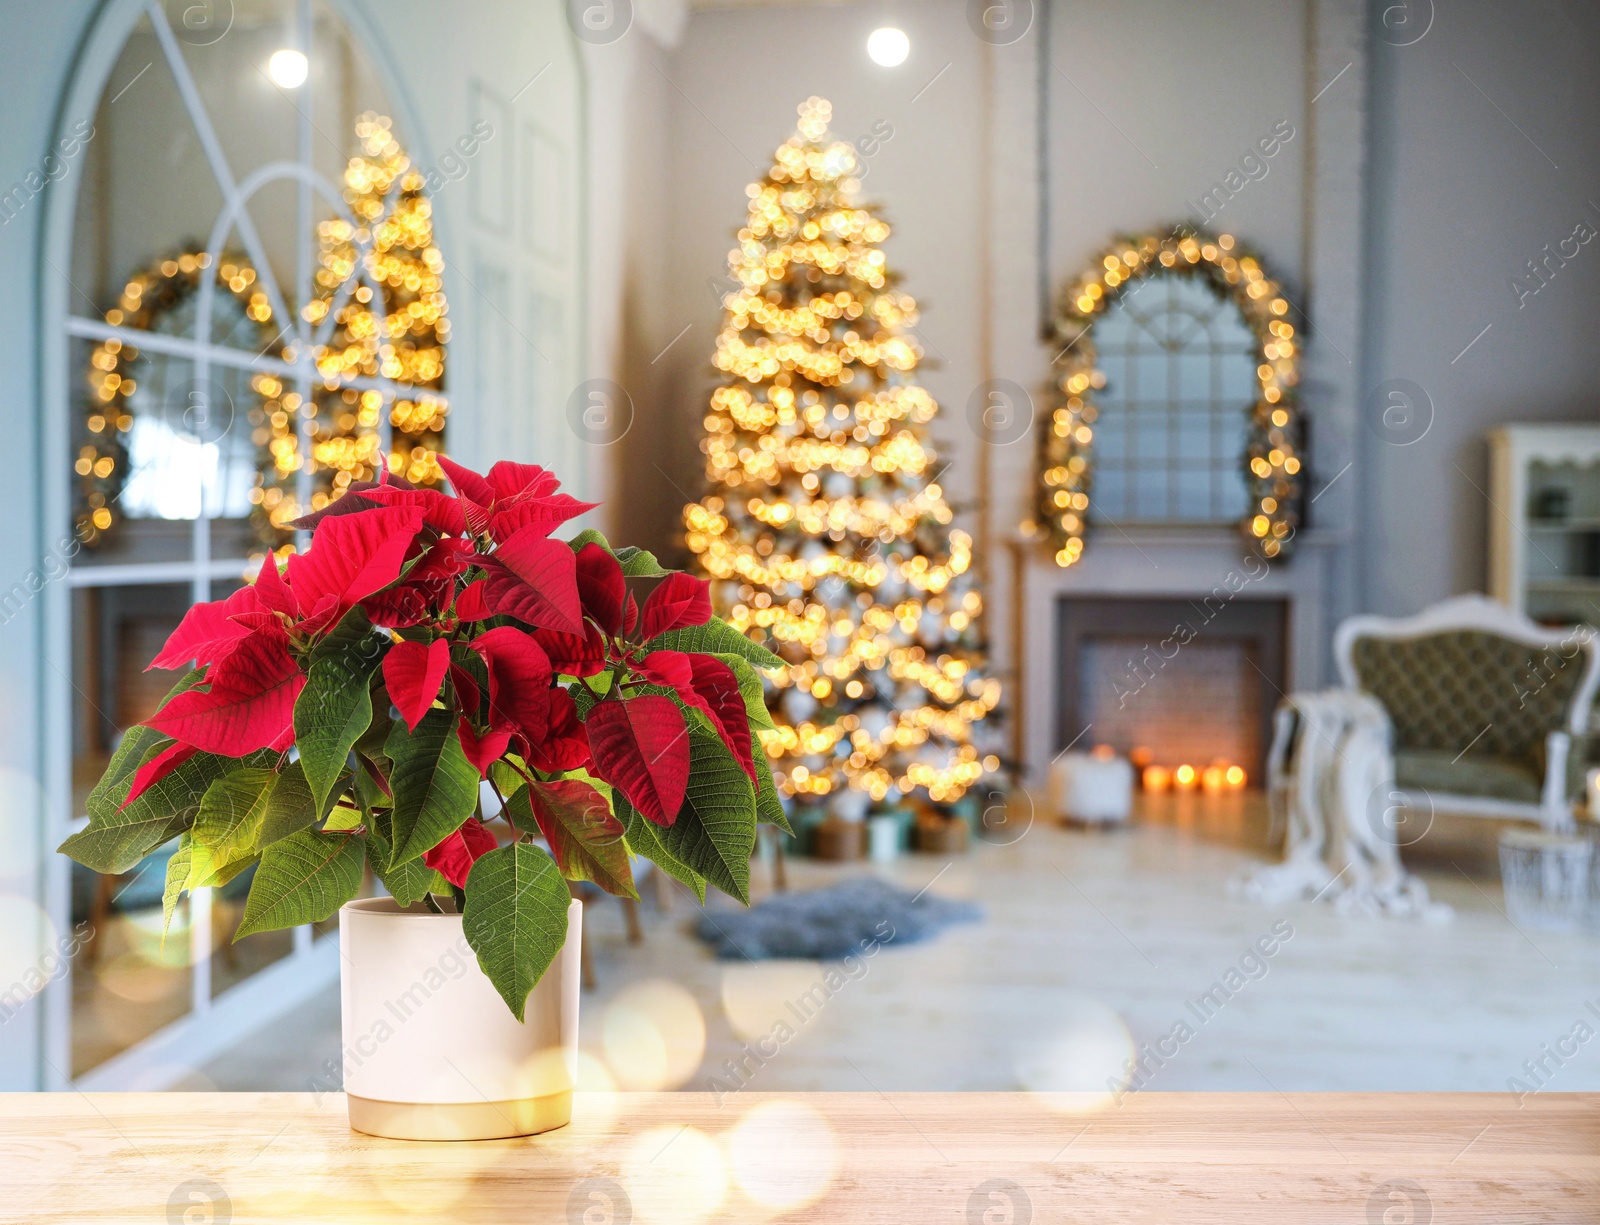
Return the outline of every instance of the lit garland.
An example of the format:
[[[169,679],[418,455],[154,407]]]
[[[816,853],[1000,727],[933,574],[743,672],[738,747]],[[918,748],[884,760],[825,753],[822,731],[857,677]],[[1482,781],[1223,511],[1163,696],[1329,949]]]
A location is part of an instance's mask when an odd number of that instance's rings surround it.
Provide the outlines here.
[[[336,218],[318,224],[319,265],[315,275],[315,296],[303,314],[314,327],[337,311],[328,343],[317,347],[314,362],[322,383],[313,393],[311,511],[325,506],[354,482],[376,478],[379,468],[379,424],[384,392],[340,385],[349,377],[382,378],[424,389],[442,388],[449,326],[442,279],[443,257],[433,241],[432,204],[424,193],[424,177],[398,145],[388,118],[368,113],[355,123],[363,154],[349,160],[344,177],[344,196],[357,224]],[[303,460],[296,416],[303,408],[298,394],[274,379],[265,391],[273,403],[258,441],[272,453],[252,498],[280,541],[287,539],[287,523],[305,512],[296,493]],[[449,409],[444,397],[433,397],[396,398],[389,408],[392,438],[388,459],[390,470],[421,486],[443,481],[436,458]],[[369,246],[365,259],[366,278],[381,286],[382,323],[369,285],[360,279],[362,246]]]
[[[101,341],[90,353],[82,439],[72,463],[78,480],[77,538],[89,548],[103,543],[118,521],[117,504],[128,475],[127,437],[135,422],[129,400],[138,388],[130,373],[140,353],[135,346],[113,337]],[[203,271],[211,265],[209,254],[186,252],[163,259],[129,279],[104,321],[111,326],[147,331],[198,293]],[[272,311],[266,294],[259,288],[255,271],[243,258],[228,253],[217,263],[216,284],[238,301],[246,318],[259,325],[258,350],[273,343]],[[250,408],[250,421],[258,427],[268,409],[259,403]]]
[[[890,228],[856,203],[855,150],[828,137],[829,104],[813,97],[800,107],[799,132],[778,148],[771,171],[748,189],[749,216],[729,263],[738,288],[724,297],[725,318],[713,361],[728,379],[712,393],[701,446],[712,493],[685,508],[686,542],[713,583],[720,609],[738,630],[763,634],[788,664],[775,674],[769,702],[777,728],[761,733],[786,795],[823,796],[849,785],[879,799],[920,788],[937,802],[953,802],[999,762],[973,744],[973,730],[999,703],[1000,683],[982,675],[977,625],[983,601],[971,584],[972,539],[956,529],[939,484],[927,480],[936,461],[922,433],[939,408],[924,389],[901,380],[916,368],[921,353],[907,330],[917,318],[913,299],[894,291],[881,246]]]
[[[1269,560],[1287,555],[1299,520],[1303,465],[1297,449],[1300,430],[1294,390],[1298,382],[1300,343],[1288,318],[1289,304],[1276,281],[1266,275],[1256,257],[1238,250],[1232,235],[1209,236],[1178,228],[1167,234],[1125,238],[1113,245],[1063,297],[1056,332],[1068,347],[1062,359],[1066,369],[1058,384],[1062,397],[1040,434],[1040,474],[1035,522],[1024,525],[1025,531],[1048,539],[1058,565],[1068,567],[1081,559],[1092,485],[1093,427],[1098,413],[1092,394],[1106,385],[1093,344],[1092,327],[1095,319],[1133,283],[1162,271],[1205,277],[1216,290],[1234,302],[1257,338],[1259,397],[1251,409],[1250,434],[1245,456],[1252,507],[1241,525],[1246,538]]]

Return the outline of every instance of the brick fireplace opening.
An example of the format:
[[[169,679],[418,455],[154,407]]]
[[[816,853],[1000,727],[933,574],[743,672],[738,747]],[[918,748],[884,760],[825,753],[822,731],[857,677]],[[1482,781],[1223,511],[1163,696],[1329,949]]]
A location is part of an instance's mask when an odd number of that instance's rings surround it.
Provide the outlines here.
[[[1278,599],[1226,599],[1217,593],[1199,598],[1060,597],[1057,603],[1058,667],[1056,749],[1106,744],[1125,755],[1144,749],[1154,763],[1171,767],[1222,762],[1244,766],[1253,785],[1259,782],[1270,740],[1272,711],[1285,689],[1285,648],[1288,625],[1288,602]]]

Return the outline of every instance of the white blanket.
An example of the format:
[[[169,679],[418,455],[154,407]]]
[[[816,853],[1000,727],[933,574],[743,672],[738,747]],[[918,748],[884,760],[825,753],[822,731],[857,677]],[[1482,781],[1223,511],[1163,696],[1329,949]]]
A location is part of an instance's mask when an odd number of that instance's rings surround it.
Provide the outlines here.
[[[1339,689],[1290,696],[1281,703],[1275,717],[1275,736],[1268,764],[1268,787],[1274,827],[1281,818],[1288,823],[1285,862],[1259,869],[1234,885],[1238,894],[1269,905],[1306,897],[1333,901],[1342,911],[1440,919],[1451,917],[1450,907],[1430,901],[1425,883],[1402,868],[1399,848],[1419,838],[1432,814],[1403,806],[1394,778],[1391,728],[1384,708],[1367,694]]]

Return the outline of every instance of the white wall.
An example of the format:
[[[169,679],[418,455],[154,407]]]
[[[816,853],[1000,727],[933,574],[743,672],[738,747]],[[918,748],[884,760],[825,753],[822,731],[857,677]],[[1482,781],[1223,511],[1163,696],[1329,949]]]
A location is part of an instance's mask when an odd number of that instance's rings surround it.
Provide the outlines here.
[[[928,359],[918,374],[943,407],[932,434],[950,468],[941,479],[971,528],[988,529],[985,588],[996,669],[1013,687],[1010,542],[1030,508],[1034,436],[987,449],[968,422],[968,398],[989,377],[1014,379],[1047,404],[1052,350],[1039,335],[1036,137],[1041,21],[1014,45],[989,45],[968,26],[967,5],[945,4],[757,7],[696,11],[677,50],[656,55],[640,77],[661,83],[637,121],[653,140],[636,168],[636,208],[650,207],[647,245],[630,274],[631,374],[641,409],[627,456],[630,534],[677,553],[681,504],[699,490],[701,416],[713,376],[709,360],[721,311],[707,280],[724,274],[733,233],[744,220],[744,186],[767,168],[773,147],[794,130],[795,105],[813,92],[833,102],[835,135],[850,140],[891,132],[869,163],[863,194],[891,223],[888,259],[924,312],[918,331]],[[1215,221],[1255,245],[1292,290],[1301,285],[1307,239],[1307,18],[1303,6],[1247,0],[1210,3],[1201,22],[1159,0],[1108,5],[1059,0],[1049,21],[1048,116],[1049,204],[1048,273],[1052,293],[1118,233],[1172,224],[1281,121],[1295,131],[1262,177],[1227,205]],[[1223,531],[1202,560],[1169,570],[1200,592],[1219,582],[1240,553],[1233,533]],[[913,53],[899,68],[878,68],[864,53],[867,32],[891,20],[908,31]],[[1025,723],[1049,736],[1054,694],[1045,678],[1021,698]],[[1148,563],[1119,540],[1103,536],[1093,544],[1102,570]],[[1023,622],[1030,658],[1043,651],[1048,626]],[[1043,606],[1054,594],[1041,588],[1025,598]],[[661,130],[653,97],[664,99],[665,131]],[[1060,572],[1034,563],[1046,583]],[[1028,755],[1054,752],[1042,740]]]
[[[1484,432],[1501,421],[1594,418],[1595,351],[1586,336],[1600,293],[1600,262],[1589,247],[1520,310],[1509,280],[1582,219],[1600,227],[1600,191],[1593,166],[1600,15],[1591,5],[1439,4],[1431,29],[1411,47],[1383,41],[1385,5],[1355,0],[1216,0],[1201,7],[1160,0],[1056,0],[1049,17],[1047,274],[1052,293],[1114,234],[1195,216],[1190,206],[1274,126],[1287,120],[1296,135],[1211,223],[1256,247],[1311,319],[1304,403],[1311,431],[1311,533],[1282,583],[1315,647],[1297,653],[1292,683],[1322,683],[1331,624],[1357,608],[1405,612],[1483,584],[1487,517]],[[699,423],[719,313],[706,279],[721,274],[749,182],[793,125],[793,105],[812,92],[834,101],[836,134],[854,140],[884,120],[894,132],[873,160],[865,189],[894,227],[887,253],[924,309],[925,380],[945,409],[934,435],[955,465],[944,482],[968,506],[981,486],[983,448],[965,424],[966,396],[985,377],[1008,377],[1037,392],[1047,386],[1049,351],[1038,341],[1036,197],[1037,28],[1018,45],[987,47],[969,31],[963,4],[848,4],[699,10],[675,51],[653,50],[639,76],[635,134],[645,133],[634,168],[625,348],[639,415],[624,455],[629,534],[675,549],[678,507],[697,490]],[[991,452],[990,624],[1002,673],[1009,672],[1011,579],[1005,546],[1029,506],[1032,438]],[[1368,427],[1370,391],[1395,376],[1420,382],[1434,399],[1435,425],[1419,444],[1397,448]],[[1038,570],[1026,600],[1129,582],[1128,546],[1102,532],[1090,548],[1096,564],[1067,579]],[[895,70],[878,69],[863,53],[866,32],[890,20],[911,34],[912,58]],[[1213,557],[1182,546],[1184,573],[1220,575],[1237,550],[1221,541]],[[1030,720],[1049,719],[1037,693],[1026,701]],[[1486,324],[1492,328],[1463,358],[1456,356]]]
[[[1439,6],[1434,26],[1420,42],[1403,48],[1375,42],[1372,69],[1368,386],[1396,377],[1419,383],[1433,400],[1431,431],[1413,446],[1391,446],[1363,430],[1367,601],[1375,611],[1410,612],[1453,592],[1481,590],[1485,582],[1488,522],[1486,430],[1505,421],[1600,421],[1600,351],[1593,336],[1600,309],[1600,243],[1592,242],[1521,307],[1510,281],[1583,220],[1600,231],[1600,168],[1594,153],[1600,138],[1600,7],[1591,4],[1458,2]]]
[[[1037,29],[1018,45],[989,48],[973,34],[962,5],[848,5],[699,11],[675,53],[652,52],[634,87],[643,89],[637,123],[651,138],[635,165],[634,209],[655,215],[622,241],[645,245],[631,271],[633,337],[646,364],[685,327],[642,397],[640,460],[654,487],[638,521],[669,542],[675,511],[698,475],[698,418],[712,380],[709,359],[720,313],[707,280],[724,274],[733,232],[744,219],[743,186],[768,166],[772,149],[794,129],[794,106],[813,92],[833,101],[835,135],[849,140],[893,130],[869,164],[863,192],[892,224],[888,258],[924,311],[919,331],[929,360],[920,373],[945,410],[934,432],[955,464],[946,482],[955,497],[970,500],[977,488],[978,445],[966,423],[967,396],[991,372],[1042,389],[1051,352],[1036,335],[1033,129],[995,127],[998,94],[1023,82],[1033,103]],[[1113,5],[1058,2],[1052,19],[1050,91],[1050,273],[1053,286],[1076,272],[1115,234],[1176,221],[1276,123],[1287,120],[1297,134],[1269,164],[1269,173],[1230,203],[1215,222],[1247,237],[1292,287],[1301,275],[1305,217],[1304,14],[1299,5],[1237,0],[1208,6],[1206,21],[1187,23],[1168,41],[1133,36],[1172,23],[1162,0]],[[911,35],[912,56],[897,69],[880,69],[864,55],[865,34],[891,17]],[[1026,207],[999,241],[1027,252],[1027,267],[1005,269],[984,235],[993,215]],[[1013,481],[1001,493],[995,528],[1008,536],[1026,512],[1027,490]],[[998,292],[1007,298],[1009,335],[986,336],[987,299]],[[1031,441],[1016,445],[1019,475],[1031,462]],[[1232,65],[1250,65],[1243,89]]]
[[[622,459],[628,474],[628,536],[678,551],[682,505],[699,492],[701,421],[712,381],[710,359],[720,319],[719,291],[709,283],[727,275],[727,255],[745,218],[745,186],[766,171],[775,147],[795,129],[796,105],[815,93],[834,103],[834,135],[853,141],[887,125],[892,131],[864,179],[865,198],[880,203],[893,230],[887,256],[923,309],[921,335],[930,360],[921,376],[937,397],[960,403],[981,375],[976,315],[979,302],[979,134],[984,105],[978,78],[982,46],[966,28],[960,5],[908,5],[895,15],[912,38],[912,58],[895,70],[878,69],[865,58],[864,40],[883,15],[880,7],[826,6],[696,12],[675,52],[646,47],[634,83],[640,101],[630,205],[635,227],[622,241],[629,248],[627,381],[640,413]],[[949,417],[934,432],[954,457],[973,442],[958,417]],[[966,498],[975,486],[972,466],[956,465],[952,495]]]

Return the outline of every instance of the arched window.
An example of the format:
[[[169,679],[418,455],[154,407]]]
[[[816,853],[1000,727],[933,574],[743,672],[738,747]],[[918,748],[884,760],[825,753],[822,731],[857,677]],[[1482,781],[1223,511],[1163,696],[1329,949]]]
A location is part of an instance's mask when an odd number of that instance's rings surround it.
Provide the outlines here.
[[[143,668],[192,602],[225,597],[269,551],[294,547],[291,519],[375,473],[382,457],[424,481],[444,426],[443,343],[449,329],[423,174],[408,163],[385,88],[344,24],[318,0],[257,0],[249,5],[163,0],[146,5],[111,68],[82,142],[64,328],[74,541],[69,570],[72,675],[59,677],[70,730],[73,815],[126,727],[148,716],[178,677]],[[72,868],[70,922],[88,935],[73,954],[70,1013],[51,1026],[72,1033],[61,1074],[73,1079],[154,1038],[222,1011],[238,1019],[294,978],[289,962],[335,959],[311,929],[251,936],[234,945],[248,874],[197,891],[162,915],[167,846],[119,878]]]
[[[1097,398],[1099,407],[1093,492],[1089,508],[1089,524],[1237,524],[1248,504],[1245,459],[1248,436],[1248,411],[1257,394],[1255,340],[1236,305],[1204,283],[1170,272],[1148,277],[1109,307],[1094,326],[1095,346],[1106,381]]]
[[[1302,484],[1301,431],[1295,400],[1301,344],[1288,301],[1254,255],[1242,250],[1231,235],[1206,236],[1180,226],[1169,233],[1121,238],[1063,293],[1055,329],[1061,341],[1059,399],[1040,432],[1039,480],[1033,533],[1049,542],[1057,564],[1066,568],[1081,560],[1088,526],[1237,524],[1252,547],[1269,560],[1286,556],[1299,523]]]

